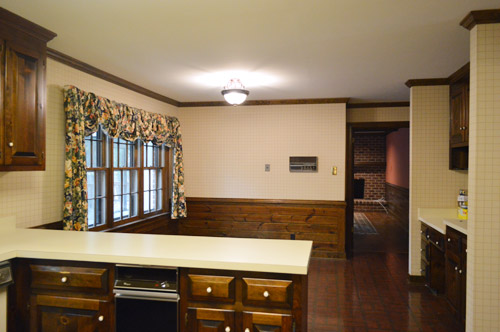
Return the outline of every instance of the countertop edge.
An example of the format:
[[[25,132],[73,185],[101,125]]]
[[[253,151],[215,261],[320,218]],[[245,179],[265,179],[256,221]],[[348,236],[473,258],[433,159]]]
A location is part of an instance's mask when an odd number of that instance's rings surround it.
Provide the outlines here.
[[[423,217],[420,216],[418,217],[419,221],[420,221],[424,223],[430,227],[434,229],[442,234],[445,234],[445,227],[444,229],[427,220]],[[443,223],[444,225],[444,220]]]

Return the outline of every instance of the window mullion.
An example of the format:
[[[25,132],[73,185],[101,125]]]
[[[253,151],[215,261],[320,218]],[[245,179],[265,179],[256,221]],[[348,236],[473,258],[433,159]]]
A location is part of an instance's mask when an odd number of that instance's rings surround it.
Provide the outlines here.
[[[140,141],[136,146],[136,148],[138,151],[138,202],[139,206],[138,209],[138,213],[141,219],[144,218],[144,167],[146,160],[145,162],[144,153],[144,142]]]
[[[109,149],[109,156],[110,156],[108,172],[107,180],[108,178],[107,187],[107,227],[109,228],[113,227],[113,214],[114,208],[113,204],[114,194],[114,189],[113,185],[114,181],[114,161],[113,163],[114,144],[111,136],[109,139],[110,141],[108,145]]]

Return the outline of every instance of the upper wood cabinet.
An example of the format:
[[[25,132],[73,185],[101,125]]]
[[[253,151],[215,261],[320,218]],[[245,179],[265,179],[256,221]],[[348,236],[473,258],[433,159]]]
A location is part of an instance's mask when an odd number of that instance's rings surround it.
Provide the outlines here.
[[[458,147],[467,146],[469,137],[468,133],[469,119],[469,86],[468,82],[462,82],[450,86],[450,143],[451,147]]]
[[[469,134],[469,95],[470,91],[469,86],[469,65],[467,64],[461,68],[455,73],[450,76],[450,142],[450,153],[449,168],[456,170],[464,170],[468,169],[468,156]]]
[[[22,18],[0,7],[0,148],[0,171],[45,170],[45,120],[46,80],[45,76],[46,68],[46,45],[48,41],[54,38],[56,34]]]

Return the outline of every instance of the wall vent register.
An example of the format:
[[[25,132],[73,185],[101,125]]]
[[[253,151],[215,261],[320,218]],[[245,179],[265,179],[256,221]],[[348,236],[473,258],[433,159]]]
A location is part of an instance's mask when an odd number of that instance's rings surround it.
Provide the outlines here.
[[[291,156],[289,162],[289,168],[290,172],[317,172],[318,170],[318,157],[293,156]]]

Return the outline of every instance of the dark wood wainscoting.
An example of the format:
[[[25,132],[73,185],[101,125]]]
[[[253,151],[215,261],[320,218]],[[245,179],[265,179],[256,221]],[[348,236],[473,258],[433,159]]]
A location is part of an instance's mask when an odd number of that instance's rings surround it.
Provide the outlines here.
[[[188,217],[178,220],[178,235],[230,237],[280,239],[313,240],[313,256],[317,257],[340,258],[345,258],[345,212],[346,204],[342,201],[275,200],[255,199],[204,198],[187,198]]]
[[[118,226],[110,229],[105,230],[105,232],[138,233],[147,234],[160,234],[177,235],[177,222],[171,220],[168,214],[153,217],[143,220],[123,225]],[[58,221],[51,223],[45,224],[33,227],[37,229],[44,229],[61,230],[63,229],[63,225],[62,221]]]
[[[388,205],[388,209],[391,214],[394,215],[404,228],[408,231],[409,225],[409,189],[405,188],[392,184],[386,182],[386,198]]]

